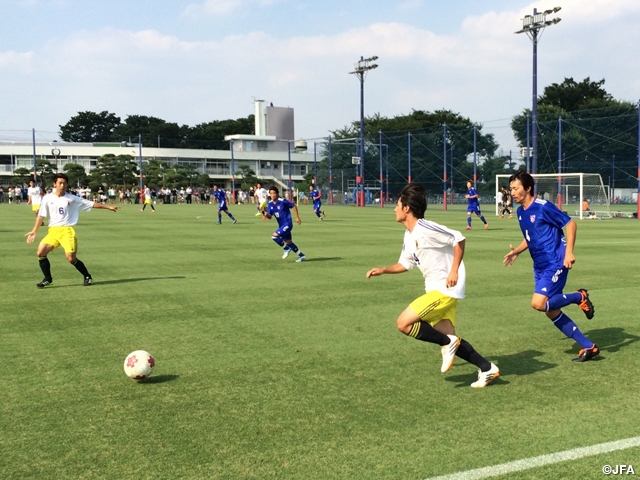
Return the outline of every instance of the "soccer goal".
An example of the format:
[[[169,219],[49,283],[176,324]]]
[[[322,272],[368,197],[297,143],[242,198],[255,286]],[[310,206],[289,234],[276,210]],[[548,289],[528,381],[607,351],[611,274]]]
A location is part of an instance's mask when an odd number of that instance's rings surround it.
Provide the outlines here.
[[[584,218],[611,218],[610,203],[608,189],[603,183],[600,175],[591,173],[566,173],[562,174],[532,174],[536,183],[535,192],[538,197],[552,202],[560,209],[566,211],[568,215]],[[496,215],[498,215],[502,196],[500,190],[503,185],[509,189],[508,181],[510,174],[497,174],[496,179]]]

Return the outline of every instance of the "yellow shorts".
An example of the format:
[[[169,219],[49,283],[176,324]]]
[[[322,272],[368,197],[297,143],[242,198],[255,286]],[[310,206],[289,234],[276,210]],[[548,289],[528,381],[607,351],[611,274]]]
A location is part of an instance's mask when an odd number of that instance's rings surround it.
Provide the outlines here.
[[[32,211],[33,211],[37,213],[38,212],[40,208],[40,204],[34,205],[36,204],[32,204]]]
[[[452,324],[455,328],[456,320],[456,314],[458,299],[447,296],[437,291],[430,291],[414,300],[409,306],[423,321],[428,322],[431,326],[435,326],[439,321],[447,319],[451,321]]]
[[[55,250],[58,246],[62,246],[66,253],[73,253],[77,252],[77,238],[73,227],[49,227],[47,235],[42,239],[41,243],[47,244],[53,246]]]
[[[150,199],[145,199],[144,204],[151,204],[152,202],[152,200]]]
[[[266,202],[261,202],[259,206],[259,207],[261,211],[265,211],[267,207],[268,202],[264,201]]]

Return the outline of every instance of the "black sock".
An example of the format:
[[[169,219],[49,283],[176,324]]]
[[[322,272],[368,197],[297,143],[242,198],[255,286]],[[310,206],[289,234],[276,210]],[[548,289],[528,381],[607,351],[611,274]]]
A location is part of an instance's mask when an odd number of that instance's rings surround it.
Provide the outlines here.
[[[39,257],[39,264],[42,271],[46,280],[51,281],[52,279],[50,265],[50,263],[47,257]]]
[[[87,277],[91,277],[83,262],[78,259],[77,258],[74,264],[73,262],[73,266],[86,278]]]
[[[413,324],[411,330],[407,335],[422,341],[437,344],[441,346],[447,345],[451,342],[448,336],[434,329],[429,323],[420,320]]]
[[[469,344],[465,339],[461,339],[460,345],[455,355],[470,363],[477,366],[480,370],[484,372],[488,371],[491,367],[491,363],[474,350],[471,344]]]

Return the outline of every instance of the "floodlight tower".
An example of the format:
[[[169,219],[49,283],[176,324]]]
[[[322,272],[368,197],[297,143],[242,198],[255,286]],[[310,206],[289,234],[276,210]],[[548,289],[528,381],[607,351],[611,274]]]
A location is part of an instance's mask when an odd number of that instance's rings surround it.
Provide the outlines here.
[[[364,83],[367,72],[378,67],[378,65],[370,63],[378,59],[379,57],[375,56],[365,59],[361,56],[360,61],[354,64],[354,71],[348,73],[356,75],[360,82],[360,167],[360,173],[356,180],[358,187],[358,192],[357,201],[359,206],[365,206],[364,185],[364,153],[365,149],[364,138]]]
[[[534,7],[533,15],[526,15],[523,19],[523,28],[515,34],[526,33],[532,41],[533,47],[533,81],[532,104],[532,152],[531,173],[537,173],[537,138],[538,126],[537,103],[537,44],[543,30],[548,26],[556,24],[560,22],[561,18],[555,18],[548,21],[546,17],[561,10],[561,7],[556,7],[540,13]]]

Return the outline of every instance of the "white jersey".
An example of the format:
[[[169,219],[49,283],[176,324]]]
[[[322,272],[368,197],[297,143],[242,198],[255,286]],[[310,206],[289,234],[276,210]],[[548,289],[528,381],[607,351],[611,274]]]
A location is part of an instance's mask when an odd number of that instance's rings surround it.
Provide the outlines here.
[[[145,200],[151,200],[151,190],[148,188],[147,187],[144,191],[144,194]]]
[[[66,192],[64,196],[59,197],[53,193],[44,195],[38,215],[49,218],[48,227],[73,226],[78,223],[78,215],[80,210],[90,211],[94,207],[94,202],[86,200]]]
[[[28,196],[30,197],[32,206],[33,205],[40,205],[42,200],[41,190],[40,187],[29,187],[28,190]]]
[[[453,298],[464,298],[465,292],[466,271],[463,262],[459,265],[457,286],[450,288],[446,287],[446,280],[451,270],[454,256],[453,251],[454,246],[466,238],[459,232],[448,228],[431,221],[420,219],[412,232],[405,231],[403,250],[398,262],[408,270],[417,266],[421,271],[425,280],[425,292],[436,291]]]
[[[267,190],[264,188],[260,188],[255,191],[254,194],[258,199],[259,203],[263,203],[267,202],[267,198],[269,194]]]

